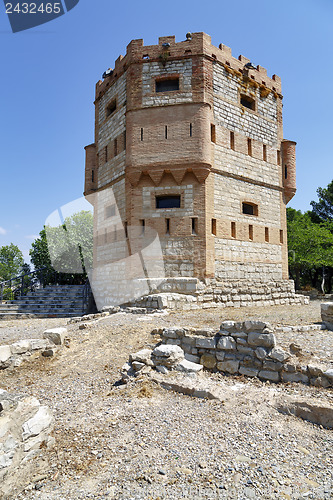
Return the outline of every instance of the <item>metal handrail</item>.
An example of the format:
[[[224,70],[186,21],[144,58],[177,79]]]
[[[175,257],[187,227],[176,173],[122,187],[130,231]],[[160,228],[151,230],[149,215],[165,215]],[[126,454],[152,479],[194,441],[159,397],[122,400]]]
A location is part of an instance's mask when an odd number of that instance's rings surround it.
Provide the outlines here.
[[[6,290],[8,290],[11,297],[6,300],[12,300],[20,296],[24,296],[30,291],[32,291],[40,287],[44,287],[44,275],[43,271],[48,268],[45,266],[36,270],[16,276],[4,281],[0,282],[0,301],[3,302],[4,292]]]

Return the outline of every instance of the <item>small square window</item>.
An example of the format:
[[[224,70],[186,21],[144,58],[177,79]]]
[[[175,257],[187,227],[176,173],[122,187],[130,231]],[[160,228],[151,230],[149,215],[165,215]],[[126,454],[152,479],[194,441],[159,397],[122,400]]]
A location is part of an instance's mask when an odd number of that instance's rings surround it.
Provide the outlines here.
[[[167,195],[165,196],[156,196],[156,208],[160,209],[173,208],[180,208],[181,203],[181,199],[180,195]]]
[[[115,111],[117,106],[116,105],[116,99],[115,99],[109,103],[106,108],[106,117],[108,117],[112,115]]]
[[[169,78],[171,79],[166,79],[156,80],[155,84],[156,86],[155,88],[156,92],[161,92],[178,91],[179,89],[179,78]]]
[[[254,111],[255,111],[255,99],[251,98],[251,97],[244,94],[243,93],[240,97],[240,101],[241,105],[245,107]]]
[[[243,202],[242,205],[242,210],[243,214],[258,216],[258,205],[257,205],[253,203]]]

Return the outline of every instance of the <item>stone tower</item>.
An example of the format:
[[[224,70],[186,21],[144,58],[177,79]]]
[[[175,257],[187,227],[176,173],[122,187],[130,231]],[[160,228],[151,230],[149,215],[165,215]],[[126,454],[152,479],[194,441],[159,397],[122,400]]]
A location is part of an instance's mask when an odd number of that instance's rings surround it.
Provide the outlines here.
[[[283,139],[281,81],[278,76],[268,77],[266,69],[260,66],[254,67],[245,56],[233,57],[230,48],[221,44],[218,48],[212,45],[210,36],[204,33],[186,34],[186,40],[176,43],[174,36],[160,37],[158,45],[144,46],[142,39],[130,41],[125,55],[115,60],[114,69],[106,71],[96,86],[95,143],[86,147],[85,196],[100,193],[102,197],[95,208],[95,266],[107,255],[105,221],[115,215],[114,203],[108,204],[107,188],[111,187],[116,201],[117,213],[124,227],[141,226],[143,234],[148,227],[158,232],[163,252],[167,290],[198,293],[205,288],[215,301],[237,305],[247,302],[268,300],[272,303],[282,303],[294,301],[293,283],[288,280],[286,205],[295,193],[295,142]]]

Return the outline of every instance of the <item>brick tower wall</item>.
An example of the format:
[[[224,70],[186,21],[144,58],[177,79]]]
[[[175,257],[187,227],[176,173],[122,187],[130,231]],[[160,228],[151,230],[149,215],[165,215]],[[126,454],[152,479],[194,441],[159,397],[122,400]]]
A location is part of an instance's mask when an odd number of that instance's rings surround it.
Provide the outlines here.
[[[176,43],[174,37],[160,37],[158,45],[144,46],[142,40],[134,40],[128,45],[125,57],[120,56],[107,77],[96,85],[95,116],[95,143],[86,147],[85,194],[94,200],[94,257],[96,284],[105,285],[109,279],[106,272],[97,267],[107,264],[112,244],[112,260],[127,257],[129,250],[117,241],[117,232],[133,226],[157,230],[163,251],[166,276],[204,279],[277,282],[288,278],[286,216],[285,206],[295,192],[295,142],[283,140],[281,81],[276,75],[269,79],[265,68],[248,66],[249,60],[243,56],[232,58],[231,49],[221,44],[219,48],[212,46],[209,35],[195,32],[190,39]],[[156,208],[156,197],[166,195],[180,196],[180,208]],[[157,92],[157,82],[179,79],[178,90]],[[251,206],[253,213],[244,213],[244,203]]]

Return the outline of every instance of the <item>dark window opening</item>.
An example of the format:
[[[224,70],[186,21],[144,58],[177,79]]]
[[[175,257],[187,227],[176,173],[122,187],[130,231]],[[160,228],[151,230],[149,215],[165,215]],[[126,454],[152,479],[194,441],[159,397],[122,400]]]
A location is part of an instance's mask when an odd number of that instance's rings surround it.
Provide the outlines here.
[[[250,203],[243,202],[242,205],[242,210],[243,214],[252,215],[258,216],[258,205]]]
[[[263,148],[263,160],[266,161],[267,161],[267,147],[264,143]]]
[[[145,220],[140,220],[141,228],[141,234],[143,235],[145,232]]]
[[[105,149],[105,162],[109,161],[108,160],[108,147],[106,144]]]
[[[91,172],[91,181],[94,182],[95,182],[95,178],[94,171],[93,169]]]
[[[285,179],[289,178],[288,177],[288,168],[286,164],[285,166],[284,173]]]
[[[247,140],[248,154],[250,156],[252,156],[252,141],[249,137]]]
[[[283,230],[280,230],[280,243],[283,244]]]
[[[252,240],[253,240],[253,225],[249,225],[249,239]]]
[[[240,97],[240,101],[241,105],[245,107],[254,111],[255,109],[255,100],[252,98],[246,95],[241,95]]]
[[[269,242],[269,228],[267,227],[265,227],[265,241],[268,242]]]
[[[156,196],[156,208],[160,209],[171,208],[180,208],[181,204],[181,199],[180,195],[164,195],[162,196]]]
[[[115,99],[108,104],[106,108],[106,117],[108,117],[112,115],[116,109],[116,101]]]
[[[233,150],[235,150],[235,143],[234,132],[231,131],[230,134],[230,148]]]
[[[211,124],[211,142],[217,143],[216,142],[216,129],[214,124]]]
[[[236,224],[235,222],[231,222],[231,236],[234,238],[236,238]]]
[[[141,141],[143,141],[144,135],[144,130],[145,129],[141,128]]]
[[[156,92],[161,92],[178,91],[179,89],[179,78],[172,78],[174,79],[169,79],[157,80],[155,89],[156,89]]]
[[[126,149],[126,129],[123,133],[124,148],[125,151]]]
[[[189,133],[190,137],[192,137],[193,129],[192,123],[190,123]]]
[[[128,238],[128,222],[126,221],[125,220],[124,225],[125,238]]]
[[[192,218],[191,221],[192,226],[191,229],[192,235],[196,235],[197,233],[197,218]]]
[[[280,165],[281,161],[280,152],[281,151],[277,150],[277,164]]]
[[[170,233],[170,220],[168,217],[166,220],[166,234],[169,235]]]
[[[217,234],[217,223],[216,219],[213,218],[211,222],[211,231],[214,236],[218,235]]]
[[[169,138],[168,137],[168,128],[169,127],[165,126],[165,139]]]
[[[114,203],[113,205],[110,205],[105,208],[105,217],[108,218],[115,216],[116,212],[116,208]]]

